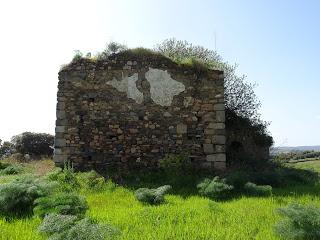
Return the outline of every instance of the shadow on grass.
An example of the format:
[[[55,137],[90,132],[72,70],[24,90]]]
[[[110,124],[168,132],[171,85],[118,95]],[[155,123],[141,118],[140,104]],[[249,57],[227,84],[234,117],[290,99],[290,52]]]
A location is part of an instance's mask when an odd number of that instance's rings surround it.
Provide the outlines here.
[[[269,185],[273,187],[272,196],[277,197],[283,197],[288,196],[297,197],[307,195],[318,197],[320,196],[320,186],[318,173],[311,170],[300,169],[282,166],[276,166],[276,167],[262,171],[238,170],[232,172],[225,176],[227,180],[237,173],[241,172],[241,179],[236,180],[244,183],[248,182],[252,182],[258,185]],[[132,190],[135,190],[139,188],[156,188],[163,185],[170,185],[173,187],[169,194],[178,195],[183,198],[187,198],[193,196],[199,196],[197,188],[197,184],[205,178],[209,178],[211,179],[216,175],[213,173],[205,173],[184,171],[172,172],[166,172],[160,170],[151,172],[141,171],[136,171],[120,177],[116,182],[123,186]],[[251,197],[268,197],[265,195],[255,195],[249,194],[241,187],[236,187],[236,183],[234,183],[235,188],[227,197],[212,199],[216,201],[228,201],[240,198],[244,196]]]

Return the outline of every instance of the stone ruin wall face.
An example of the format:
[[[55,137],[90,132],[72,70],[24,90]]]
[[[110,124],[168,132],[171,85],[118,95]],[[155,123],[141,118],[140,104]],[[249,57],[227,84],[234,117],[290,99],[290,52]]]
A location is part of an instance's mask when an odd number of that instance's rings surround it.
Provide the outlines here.
[[[58,94],[54,160],[57,165],[63,165],[65,161],[71,161],[76,169],[105,169],[111,166],[121,168],[126,168],[132,166],[139,166],[143,168],[153,168],[159,166],[159,160],[168,154],[188,153],[194,165],[203,168],[226,169],[225,141],[224,81],[222,72],[210,70],[204,73],[197,73],[192,67],[182,67],[166,59],[123,59],[115,57],[103,62],[95,62],[87,60],[81,60],[68,66],[59,72]]]

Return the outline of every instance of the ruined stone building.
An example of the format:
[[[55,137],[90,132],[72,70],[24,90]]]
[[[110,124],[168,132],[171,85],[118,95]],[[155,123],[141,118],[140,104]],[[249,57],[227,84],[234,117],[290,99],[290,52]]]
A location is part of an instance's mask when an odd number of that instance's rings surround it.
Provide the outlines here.
[[[205,168],[225,169],[226,165],[225,144],[226,140],[225,133],[224,80],[223,72],[214,70],[200,71],[191,66],[179,65],[162,56],[156,55],[139,56],[120,54],[116,54],[103,61],[95,61],[88,59],[82,59],[74,61],[60,71],[59,75],[56,129],[54,159],[57,165],[61,165],[66,161],[71,161],[77,169],[104,169],[110,166],[124,167],[137,166],[148,168],[158,167],[160,160],[167,154],[188,153],[193,164],[198,167]]]

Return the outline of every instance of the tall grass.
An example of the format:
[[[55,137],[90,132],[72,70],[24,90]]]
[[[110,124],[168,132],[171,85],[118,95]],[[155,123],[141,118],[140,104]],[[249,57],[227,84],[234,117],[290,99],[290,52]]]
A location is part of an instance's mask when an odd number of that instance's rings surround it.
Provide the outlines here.
[[[275,210],[288,204],[294,202],[306,204],[311,203],[320,206],[320,190],[319,185],[313,186],[296,186],[284,189],[274,189],[274,195],[265,197],[255,197],[241,196],[233,200],[215,202],[207,198],[195,195],[187,197],[183,195],[167,195],[165,204],[154,206],[145,205],[135,200],[134,191],[120,186],[115,186],[107,181],[102,191],[92,191],[84,188],[80,190],[80,194],[86,197],[89,205],[87,216],[102,224],[106,223],[118,228],[121,232],[117,239],[126,240],[139,239],[143,240],[154,239],[190,239],[205,240],[209,239],[222,240],[246,240],[250,239],[265,240],[274,240],[280,238],[273,232],[273,226],[280,218]],[[38,232],[37,228],[41,221],[38,217],[20,219],[6,220],[0,217],[0,240],[9,239],[29,240],[46,239]]]

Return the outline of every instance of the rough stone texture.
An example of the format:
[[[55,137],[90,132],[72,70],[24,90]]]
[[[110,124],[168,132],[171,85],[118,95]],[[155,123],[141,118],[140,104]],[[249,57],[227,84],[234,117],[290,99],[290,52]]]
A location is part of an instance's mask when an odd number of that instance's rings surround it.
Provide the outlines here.
[[[59,72],[57,114],[54,159],[57,165],[61,165],[66,161],[72,161],[75,167],[79,169],[102,169],[114,166],[118,168],[136,167],[151,168],[159,166],[159,160],[167,154],[188,153],[194,165],[199,167],[225,169],[225,128],[224,95],[224,80],[222,71],[197,72],[193,67],[180,66],[165,58],[123,56],[119,55],[113,55],[107,60],[96,62],[84,59],[70,64]]]

